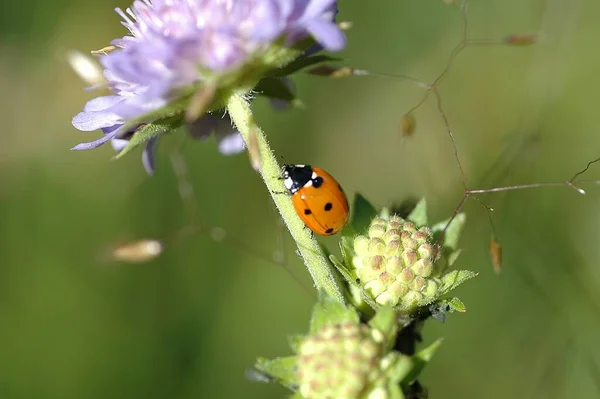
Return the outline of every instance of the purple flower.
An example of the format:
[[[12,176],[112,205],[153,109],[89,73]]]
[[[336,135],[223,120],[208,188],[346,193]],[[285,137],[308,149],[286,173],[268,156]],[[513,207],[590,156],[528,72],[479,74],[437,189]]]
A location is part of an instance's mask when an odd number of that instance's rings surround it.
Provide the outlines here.
[[[116,9],[131,34],[111,43],[118,48],[100,57],[108,87],[114,94],[89,100],[82,112],[74,117],[72,123],[78,129],[84,131],[103,130],[102,138],[75,146],[74,150],[94,149],[108,141],[125,139],[127,132],[123,131],[127,122],[164,107],[207,80],[224,76],[235,77],[237,71],[249,61],[255,62],[276,42],[292,47],[306,37],[312,37],[317,45],[329,51],[338,51],[345,47],[345,35],[333,20],[337,11],[336,0],[136,0],[126,12]],[[221,152],[230,153],[243,150],[239,136],[227,121],[222,121],[220,128],[207,126],[220,119],[207,114],[199,122],[206,125],[203,137],[215,131]],[[152,170],[155,141],[147,143],[145,152],[146,170]],[[118,140],[115,148],[122,148]],[[223,128],[228,123],[228,132]]]

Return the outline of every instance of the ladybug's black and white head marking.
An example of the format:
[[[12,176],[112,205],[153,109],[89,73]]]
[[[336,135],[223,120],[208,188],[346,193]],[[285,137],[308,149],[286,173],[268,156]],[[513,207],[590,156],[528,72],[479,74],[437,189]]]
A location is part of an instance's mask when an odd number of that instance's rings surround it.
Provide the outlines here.
[[[285,165],[284,167],[283,178],[285,187],[289,190],[291,194],[294,194],[303,187],[308,187],[313,186],[317,188],[322,185],[324,179],[315,173],[310,165]]]

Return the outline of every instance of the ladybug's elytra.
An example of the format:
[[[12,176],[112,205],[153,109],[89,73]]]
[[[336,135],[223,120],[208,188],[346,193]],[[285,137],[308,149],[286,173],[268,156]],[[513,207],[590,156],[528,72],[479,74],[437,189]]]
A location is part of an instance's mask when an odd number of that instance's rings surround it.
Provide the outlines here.
[[[341,230],[347,223],[349,218],[349,205],[345,194],[341,186],[332,176],[322,169],[308,165],[284,165],[283,179],[286,189],[291,193],[294,207],[299,216],[308,228],[317,234],[327,236],[335,234]]]

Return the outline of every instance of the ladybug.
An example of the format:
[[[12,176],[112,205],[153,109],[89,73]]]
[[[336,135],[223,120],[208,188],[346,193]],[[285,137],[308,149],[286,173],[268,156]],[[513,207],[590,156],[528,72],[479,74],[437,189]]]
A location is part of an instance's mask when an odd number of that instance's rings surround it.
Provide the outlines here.
[[[336,234],[347,224],[349,217],[349,205],[345,194],[340,184],[328,173],[320,168],[307,165],[291,165],[285,164],[283,172],[284,185],[292,196],[294,208],[307,227],[315,233],[321,235],[328,236]]]

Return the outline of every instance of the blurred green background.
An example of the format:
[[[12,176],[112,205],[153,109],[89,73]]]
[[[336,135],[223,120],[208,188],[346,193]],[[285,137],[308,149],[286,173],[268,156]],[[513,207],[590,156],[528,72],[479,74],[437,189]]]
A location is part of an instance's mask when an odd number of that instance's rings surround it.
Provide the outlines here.
[[[160,150],[156,176],[145,176],[138,153],[112,163],[110,145],[85,153],[68,151],[75,144],[98,136],[76,131],[69,122],[91,96],[66,62],[66,51],[99,49],[126,32],[112,8],[130,6],[126,1],[33,0],[26,2],[3,1],[0,16],[0,118],[3,122],[0,170],[0,398],[280,398],[287,393],[281,388],[245,381],[244,372],[258,356],[288,355],[286,335],[305,332],[313,298],[283,269],[201,234],[180,243],[149,264],[129,265],[108,262],[105,251],[116,241],[142,237],[170,237],[188,222],[167,155],[178,139],[167,139]],[[424,331],[425,344],[444,335],[444,344],[422,378],[433,398],[594,398],[600,396],[600,305],[599,186],[588,185],[585,197],[566,187],[535,189],[480,197],[492,208],[496,232],[505,252],[502,274],[494,274],[486,248],[492,231],[485,210],[473,200],[467,201],[468,224],[461,242],[464,251],[457,266],[481,272],[479,277],[455,291],[469,308],[467,314],[453,315],[445,325],[433,322]],[[599,2],[592,0],[474,0],[469,8],[470,38],[499,39],[513,33],[541,32],[541,42],[532,47],[470,46],[457,58],[439,89],[457,141],[469,185],[476,188],[519,183],[566,180],[600,154],[600,97]],[[403,114],[420,100],[423,90],[402,81],[371,78],[335,80],[298,75],[296,82],[305,108],[276,113],[262,100],[256,102],[257,118],[269,135],[273,149],[288,162],[322,165],[340,180],[349,194],[360,192],[380,207],[426,195],[433,220],[447,218],[462,196],[461,180],[444,127],[432,98],[415,112],[417,128],[413,137],[403,139],[398,128]],[[353,22],[344,64],[380,72],[406,74],[429,82],[439,74],[462,31],[459,11],[440,0],[340,1],[340,19]],[[224,227],[229,235],[267,255],[280,250],[279,238],[286,239],[287,269],[307,287],[309,280],[287,237],[278,227],[267,192],[245,156],[222,157],[212,141],[188,142],[184,150],[205,224]],[[599,178],[600,166],[594,166],[584,178]],[[335,238],[325,241],[335,249]]]

